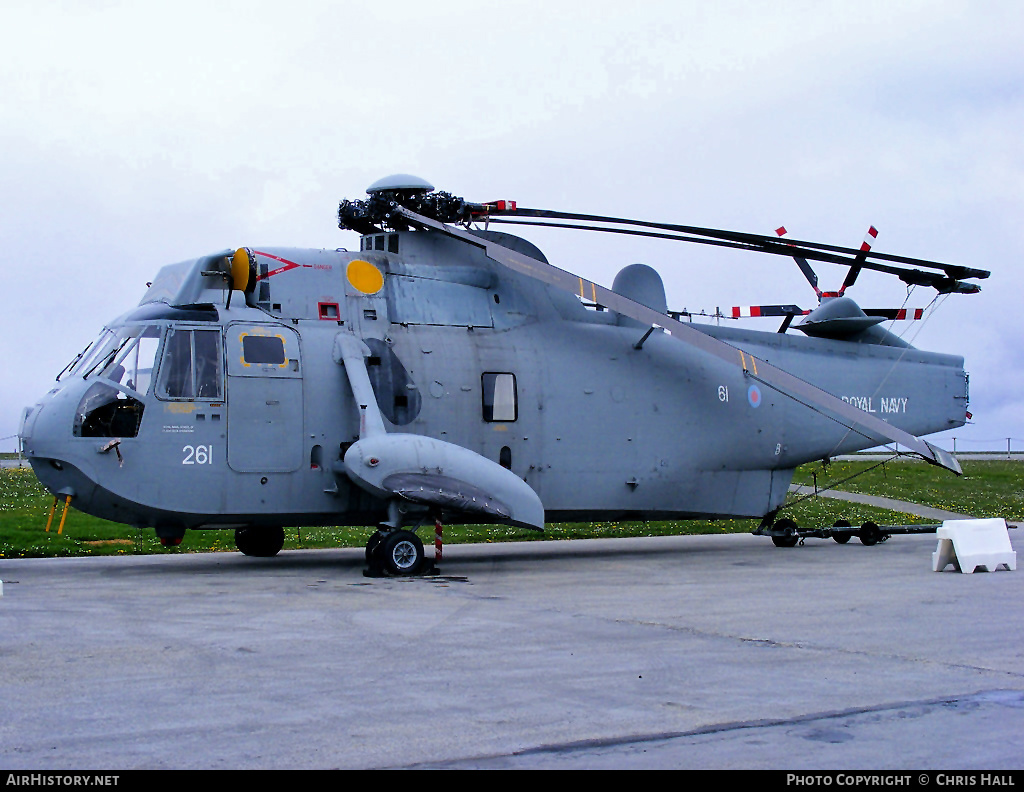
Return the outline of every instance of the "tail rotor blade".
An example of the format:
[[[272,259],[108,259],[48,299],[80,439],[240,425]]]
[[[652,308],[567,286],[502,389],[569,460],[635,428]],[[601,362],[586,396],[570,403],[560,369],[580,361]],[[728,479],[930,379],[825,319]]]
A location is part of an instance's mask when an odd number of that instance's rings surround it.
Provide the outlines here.
[[[839,292],[840,297],[844,294],[845,290],[854,284],[864,265],[868,254],[874,241],[877,237],[878,231],[874,226],[870,226],[862,244],[856,256],[854,264],[850,269]]]
[[[818,279],[816,274],[810,266],[806,258],[798,255],[794,254],[793,258],[818,297],[819,301],[822,297],[822,293],[818,286]],[[786,236],[787,231],[783,225],[776,230],[776,234],[781,238]]]

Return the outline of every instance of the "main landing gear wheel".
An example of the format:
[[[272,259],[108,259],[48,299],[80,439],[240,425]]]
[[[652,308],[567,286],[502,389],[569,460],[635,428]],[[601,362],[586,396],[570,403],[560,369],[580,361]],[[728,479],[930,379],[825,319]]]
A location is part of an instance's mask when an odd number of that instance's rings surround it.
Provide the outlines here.
[[[842,531],[831,534],[834,541],[840,544],[846,544],[850,539],[852,534],[850,532]],[[851,525],[849,521],[845,520],[839,520],[834,523],[834,528],[849,528]]]
[[[406,530],[376,532],[367,544],[366,553],[369,568],[368,572],[372,575],[386,574],[396,576],[411,576],[420,573],[425,565],[425,554],[422,542],[413,532]]]
[[[277,555],[283,547],[284,541],[284,532],[282,528],[264,528],[248,527],[236,529],[235,534],[235,541],[237,549],[247,556],[260,557],[272,557]]]
[[[385,572],[394,575],[415,575],[422,569],[425,557],[424,548],[420,539],[410,531],[400,530],[392,533],[384,539],[378,551],[378,558]]]
[[[772,540],[775,546],[788,548],[796,546],[800,538],[797,532],[798,528],[797,524],[792,519],[784,518],[777,521],[773,527],[773,531],[782,533],[777,535],[772,534]]]

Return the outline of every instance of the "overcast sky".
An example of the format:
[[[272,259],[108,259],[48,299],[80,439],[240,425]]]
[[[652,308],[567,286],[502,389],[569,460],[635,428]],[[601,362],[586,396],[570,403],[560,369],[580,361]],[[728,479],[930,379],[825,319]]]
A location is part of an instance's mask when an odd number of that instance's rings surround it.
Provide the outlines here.
[[[0,249],[4,278],[1,448],[13,449],[21,410],[51,388],[55,374],[109,321],[135,305],[161,265],[237,246],[358,247],[357,237],[335,225],[338,200],[363,198],[368,184],[391,173],[412,173],[471,201],[513,198],[522,206],[606,214],[769,234],[783,223],[796,238],[857,247],[870,224],[880,229],[875,250],[990,269],[982,294],[945,298],[927,321],[893,327],[922,348],[965,355],[975,424],[956,431],[958,450],[1024,448],[1024,359],[1020,353],[1024,191],[1024,2],[873,2],[622,2],[559,0],[496,3],[161,0],[0,0]],[[813,308],[815,297],[792,261],[681,244],[592,235],[526,231],[556,265],[609,286],[618,268],[642,260],[663,272],[672,310],[784,302]],[[899,281],[865,273],[850,294],[866,307],[903,305],[908,293]],[[845,273],[820,265],[822,287],[838,288]],[[919,288],[906,304],[926,308],[935,294]]]

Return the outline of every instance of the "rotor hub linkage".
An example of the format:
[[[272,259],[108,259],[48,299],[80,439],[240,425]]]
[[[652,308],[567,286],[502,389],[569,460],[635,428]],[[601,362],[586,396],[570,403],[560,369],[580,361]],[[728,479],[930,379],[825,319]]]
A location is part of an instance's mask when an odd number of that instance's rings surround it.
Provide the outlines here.
[[[754,251],[826,262],[851,267],[846,283],[850,285],[862,269],[874,270],[896,276],[909,285],[929,286],[941,293],[972,293],[980,291],[980,286],[961,279],[989,277],[988,271],[931,261],[879,253],[868,248],[855,249],[790,239],[783,241],[769,236],[681,225],[546,210],[517,208],[514,202],[471,203],[424,183],[372,186],[368,191],[370,197],[362,201],[342,200],[338,212],[339,227],[362,234],[409,230],[413,226],[400,210],[405,210],[440,223],[466,225],[485,218],[490,221],[644,236]]]
[[[399,231],[410,229],[407,220],[397,211],[400,207],[443,223],[465,224],[488,212],[489,208],[486,204],[473,204],[443,191],[427,192],[420,190],[382,190],[371,194],[368,199],[361,201],[342,200],[338,212],[339,228],[352,230],[362,234],[378,232],[386,229]]]

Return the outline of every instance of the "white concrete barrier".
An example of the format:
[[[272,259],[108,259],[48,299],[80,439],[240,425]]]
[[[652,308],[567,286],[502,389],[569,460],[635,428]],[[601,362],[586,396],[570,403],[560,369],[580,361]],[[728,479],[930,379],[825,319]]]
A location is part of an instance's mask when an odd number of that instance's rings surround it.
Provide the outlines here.
[[[942,572],[951,562],[961,573],[972,574],[979,566],[988,571],[994,571],[1001,565],[1006,565],[1009,570],[1016,570],[1016,552],[1012,550],[1007,527],[1004,519],[981,519],[977,520],[947,520],[937,529],[938,545],[933,555],[933,571]]]

